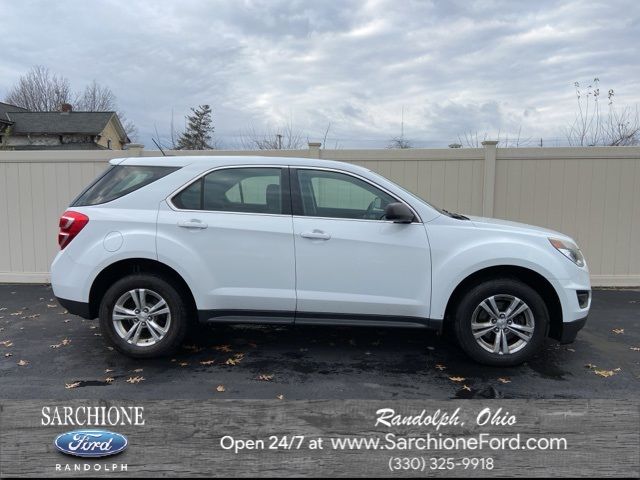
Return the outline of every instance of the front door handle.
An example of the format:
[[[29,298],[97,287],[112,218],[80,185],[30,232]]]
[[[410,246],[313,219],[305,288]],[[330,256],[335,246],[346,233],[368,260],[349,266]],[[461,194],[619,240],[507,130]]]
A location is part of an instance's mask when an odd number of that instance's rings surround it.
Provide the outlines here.
[[[305,232],[301,233],[301,237],[309,239],[328,240],[331,238],[331,235],[325,232],[320,230],[315,229],[311,232]]]
[[[185,221],[179,221],[177,225],[180,227],[190,229],[205,229],[209,226],[207,224],[199,220],[191,219],[193,220]]]

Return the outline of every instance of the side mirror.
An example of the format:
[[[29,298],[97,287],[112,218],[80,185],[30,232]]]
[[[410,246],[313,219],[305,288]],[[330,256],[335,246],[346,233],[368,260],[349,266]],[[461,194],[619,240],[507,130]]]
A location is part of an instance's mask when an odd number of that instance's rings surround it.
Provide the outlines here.
[[[405,203],[395,202],[387,205],[385,209],[385,219],[390,220],[396,223],[411,223],[415,218],[413,213],[409,207]]]

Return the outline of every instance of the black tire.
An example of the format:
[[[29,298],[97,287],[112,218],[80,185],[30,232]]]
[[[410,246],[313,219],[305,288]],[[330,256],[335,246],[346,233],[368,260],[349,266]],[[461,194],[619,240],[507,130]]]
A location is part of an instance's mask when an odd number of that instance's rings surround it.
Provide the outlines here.
[[[485,365],[498,366],[514,366],[525,362],[541,349],[548,331],[549,321],[549,315],[544,301],[538,292],[528,285],[514,278],[491,279],[471,288],[463,295],[455,309],[453,318],[455,335],[462,350],[474,360]],[[474,337],[471,325],[474,313],[483,301],[493,296],[502,296],[500,295],[516,297],[526,303],[533,316],[534,324],[532,335],[527,343],[519,350],[512,353],[502,354],[487,351]],[[515,342],[519,339],[509,330],[505,330],[509,335],[510,341]],[[485,313],[477,313],[484,316],[487,322],[493,322],[492,318]],[[495,339],[497,335],[490,331],[488,336]],[[517,321],[522,323],[523,316],[519,316]]]
[[[106,292],[100,304],[99,315],[102,332],[109,342],[119,351],[128,356],[136,358],[150,358],[167,355],[180,346],[187,332],[189,320],[189,313],[187,305],[183,299],[183,294],[162,277],[152,274],[142,274],[130,275],[115,282]],[[140,346],[129,343],[119,335],[112,319],[113,310],[119,298],[127,292],[136,289],[147,289],[157,293],[164,299],[170,312],[171,320],[167,331],[161,339],[152,345]]]

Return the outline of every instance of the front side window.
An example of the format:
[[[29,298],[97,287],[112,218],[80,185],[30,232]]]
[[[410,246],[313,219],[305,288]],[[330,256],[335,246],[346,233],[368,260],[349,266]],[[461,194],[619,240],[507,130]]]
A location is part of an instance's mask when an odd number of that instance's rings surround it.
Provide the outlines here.
[[[104,174],[99,177],[75,199],[71,206],[86,206],[102,204],[109,202],[128,194],[145,186],[177,170],[180,167],[148,166],[124,165],[111,166]]]
[[[300,192],[300,207],[304,216],[377,220],[383,219],[386,206],[397,201],[394,197],[366,182],[353,176],[337,172],[301,169],[297,173]]]
[[[179,209],[255,213],[282,214],[284,210],[283,180],[282,169],[278,168],[258,167],[248,167],[246,168],[231,168],[216,170],[199,179],[188,187],[173,197],[173,204]]]

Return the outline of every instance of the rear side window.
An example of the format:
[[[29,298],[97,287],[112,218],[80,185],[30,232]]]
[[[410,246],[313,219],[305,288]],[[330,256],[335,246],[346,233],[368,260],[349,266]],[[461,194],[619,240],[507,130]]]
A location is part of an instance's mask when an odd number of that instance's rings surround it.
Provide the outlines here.
[[[145,186],[179,169],[179,167],[119,165],[110,167],[108,170],[78,196],[71,206],[87,206],[101,204],[109,202],[128,194]]]
[[[260,167],[247,167],[245,168],[232,168],[216,170],[199,179],[172,198],[173,204],[180,209],[251,213],[284,214],[287,201],[282,200],[287,196],[288,184],[283,179],[283,173],[281,168]]]

